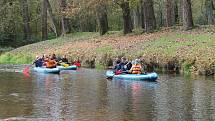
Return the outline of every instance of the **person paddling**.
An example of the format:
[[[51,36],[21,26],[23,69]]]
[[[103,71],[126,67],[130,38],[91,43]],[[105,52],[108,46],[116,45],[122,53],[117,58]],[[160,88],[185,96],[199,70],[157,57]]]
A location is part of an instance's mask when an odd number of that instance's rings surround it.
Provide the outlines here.
[[[128,68],[131,68],[126,66],[130,66],[127,64],[129,64],[125,57],[122,57],[120,61],[118,60],[116,60],[116,64],[114,68],[114,71],[116,75],[124,73],[128,73],[127,70],[128,72]]]
[[[133,74],[142,74],[142,67],[140,63],[140,61],[141,60],[137,59],[133,62],[132,68],[131,66],[130,73]]]
[[[63,55],[62,59],[61,57],[61,62],[66,64],[70,64],[68,60],[66,55]]]
[[[45,65],[46,68],[56,68],[57,64],[57,63],[53,58],[49,58],[51,59],[46,60]]]
[[[42,67],[44,62],[43,63],[43,59],[41,57],[37,56],[36,57],[36,58],[32,65],[35,64],[35,67]]]

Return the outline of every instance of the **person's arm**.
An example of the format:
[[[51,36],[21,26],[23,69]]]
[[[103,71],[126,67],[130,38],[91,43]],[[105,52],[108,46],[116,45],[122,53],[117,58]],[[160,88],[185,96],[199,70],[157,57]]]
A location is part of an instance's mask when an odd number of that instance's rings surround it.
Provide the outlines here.
[[[35,64],[37,60],[34,60],[32,64],[33,66]]]

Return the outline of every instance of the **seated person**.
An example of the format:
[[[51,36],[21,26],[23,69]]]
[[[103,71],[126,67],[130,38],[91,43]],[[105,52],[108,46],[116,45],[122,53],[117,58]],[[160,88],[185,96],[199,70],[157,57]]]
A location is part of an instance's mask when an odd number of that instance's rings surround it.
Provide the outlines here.
[[[128,61],[130,62],[126,62],[128,63],[123,67],[127,70],[130,70],[132,66],[132,62]]]
[[[121,60],[117,58],[113,63],[114,68],[112,69],[117,70],[120,68],[119,65],[121,62]]]
[[[118,62],[120,61],[118,61],[116,66],[115,66],[114,70],[116,74],[125,73],[127,73],[126,67],[127,69],[126,65],[128,62],[127,63],[126,58],[122,57],[120,63]]]
[[[57,64],[57,62],[53,59],[48,59],[45,63],[46,68],[56,68]]]
[[[139,60],[137,58],[133,63],[131,68],[130,71],[131,74],[142,74],[142,67]]]
[[[38,56],[36,56],[36,58],[34,62],[32,63],[35,64],[35,67],[42,67],[44,62],[43,63],[43,59]]]
[[[70,64],[65,54],[61,59],[61,62],[66,64]]]
[[[76,67],[81,67],[81,62],[78,60],[80,59],[76,60],[71,64],[78,66]]]
[[[52,54],[50,57],[51,59],[57,61],[57,58],[55,54]]]

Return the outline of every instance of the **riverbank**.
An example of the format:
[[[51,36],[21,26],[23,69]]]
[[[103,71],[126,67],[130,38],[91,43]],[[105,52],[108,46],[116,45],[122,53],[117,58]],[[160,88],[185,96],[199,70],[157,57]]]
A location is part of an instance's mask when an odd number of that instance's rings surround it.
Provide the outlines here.
[[[61,55],[65,54],[69,55],[71,59],[75,59],[79,58],[84,66],[88,67],[92,67],[101,68],[111,66],[113,58],[120,56],[124,56],[129,59],[133,59],[139,57],[143,57],[146,65],[155,67],[160,70],[165,70],[178,72],[190,74],[205,75],[214,75],[215,71],[215,27],[199,27],[191,31],[183,31],[179,28],[175,29],[165,28],[162,29],[157,32],[150,34],[141,34],[137,32],[124,36],[121,32],[111,32],[106,35],[101,37],[96,33],[75,33],[62,37],[55,39],[37,43],[21,47],[6,53],[0,56],[0,63],[21,64],[31,63],[35,55],[40,55],[44,53],[48,54],[55,53]]]

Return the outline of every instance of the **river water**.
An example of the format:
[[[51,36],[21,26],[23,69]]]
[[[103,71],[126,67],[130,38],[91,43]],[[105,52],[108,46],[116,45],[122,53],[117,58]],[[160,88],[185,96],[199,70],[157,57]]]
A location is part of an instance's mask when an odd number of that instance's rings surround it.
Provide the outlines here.
[[[126,81],[124,80],[106,80],[104,76],[105,71],[89,69],[81,69],[77,71],[64,71],[59,75],[30,73],[30,75],[23,75],[20,71],[0,72],[0,120],[41,121],[120,121],[151,121],[149,120],[158,121],[194,121],[198,120],[205,121],[215,120],[215,83],[214,79],[196,78],[190,78],[178,75],[172,75],[160,74],[157,82]]]

